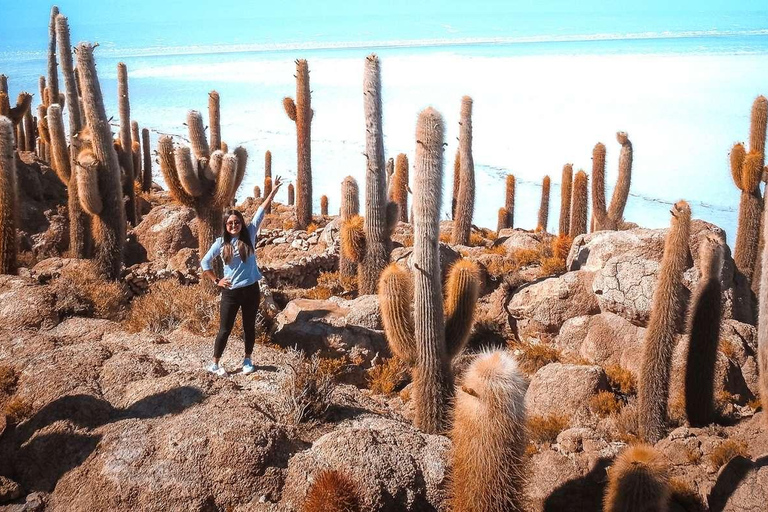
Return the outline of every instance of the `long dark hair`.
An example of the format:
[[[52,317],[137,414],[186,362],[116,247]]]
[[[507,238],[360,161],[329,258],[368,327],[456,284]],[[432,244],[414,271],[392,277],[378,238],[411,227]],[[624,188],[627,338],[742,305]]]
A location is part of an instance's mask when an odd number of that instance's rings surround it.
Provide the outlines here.
[[[223,216],[223,239],[222,258],[226,264],[229,264],[233,256],[233,248],[231,243],[232,235],[228,232],[226,223],[229,217],[233,215],[240,221],[241,229],[238,239],[238,250],[241,261],[245,262],[250,255],[255,252],[250,235],[248,232],[244,218],[241,212],[235,209],[228,209]]]

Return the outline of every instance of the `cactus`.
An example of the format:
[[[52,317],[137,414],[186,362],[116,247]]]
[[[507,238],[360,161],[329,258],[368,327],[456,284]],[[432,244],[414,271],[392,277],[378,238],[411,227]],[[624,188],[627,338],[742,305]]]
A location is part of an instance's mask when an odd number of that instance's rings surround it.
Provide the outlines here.
[[[713,389],[721,320],[721,292],[720,273],[723,263],[723,250],[716,238],[707,237],[701,242],[699,250],[699,267],[701,276],[690,306],[689,329],[689,342],[685,378],[685,408],[688,419],[692,427],[701,427],[711,423],[714,419],[714,408]]]
[[[608,512],[667,512],[670,498],[669,469],[662,455],[651,446],[642,444],[627,447],[617,458],[608,471],[608,484],[604,498],[603,511]]]
[[[209,112],[210,142],[210,148],[211,152],[222,149],[220,116],[220,97],[217,91],[213,90],[209,94],[208,106]]]
[[[392,195],[390,200],[397,204],[399,209],[399,221],[408,222],[408,198],[409,164],[407,156],[401,153],[397,157],[395,167],[395,172],[391,189]]]
[[[30,108],[26,110],[23,120],[23,125],[25,140],[24,149],[25,151],[34,152],[35,150],[35,141],[36,143],[35,130],[36,132],[33,116]]]
[[[77,175],[80,201],[84,209],[92,215],[91,222],[93,237],[96,243],[96,261],[99,271],[105,276],[111,279],[118,279],[122,263],[122,249],[126,234],[126,221],[121,190],[120,169],[118,158],[112,143],[112,134],[104,105],[93,56],[93,46],[87,43],[80,43],[77,48],[77,55],[86,125],[88,130],[83,130],[78,138],[79,150],[77,157],[78,164]],[[98,201],[88,201],[98,197]]]
[[[342,181],[341,194],[342,197],[340,214],[343,228],[353,218],[358,216],[359,212],[359,191],[357,182],[352,176],[348,176]],[[342,249],[339,260],[339,266],[340,274],[345,277],[351,277],[356,275],[357,271],[357,265],[353,259],[349,258]],[[345,235],[350,234],[342,229],[341,236],[342,247],[349,242],[345,240]],[[354,234],[358,232],[362,232],[362,225],[359,231],[354,228],[351,233]]]
[[[760,400],[765,411],[768,401],[768,244],[764,244],[761,260],[762,268],[759,301],[758,330],[758,362],[759,388]],[[768,239],[768,221],[764,217],[763,222],[763,240]],[[763,413],[764,423],[768,427],[768,414]]]
[[[321,215],[324,216],[328,216],[328,199],[326,195],[322,195],[320,199]]]
[[[266,197],[271,193],[272,189],[272,174],[271,170],[272,164],[272,154],[268,149],[265,154],[265,168],[264,193],[264,197]],[[271,203],[265,208],[265,213],[271,213]]]
[[[133,185],[141,187],[143,179],[142,168],[141,137],[138,122],[136,121],[131,121],[131,148],[133,161],[134,179]],[[137,218],[140,218],[140,214],[137,201]]]
[[[508,217],[509,215],[507,209],[502,207],[498,211],[497,230],[497,234],[503,229],[507,228]]]
[[[453,184],[452,192],[451,215],[452,220],[456,220],[456,208],[458,197],[460,185],[461,172],[460,171],[461,167],[460,162],[460,151],[458,147],[457,149],[454,161]]]
[[[572,189],[573,171],[572,164],[567,164],[563,167],[561,185],[561,206],[559,222],[559,228],[558,232],[560,236],[565,236],[570,234],[570,219],[571,201]]]
[[[451,240],[452,244],[468,245],[474,208],[475,190],[474,163],[472,153],[472,100],[468,95],[462,98],[460,121],[459,147],[460,161],[460,180]]]
[[[361,512],[363,509],[360,503],[359,488],[349,477],[335,470],[323,470],[315,479],[309,490],[301,508],[302,512]]]
[[[684,306],[682,277],[685,270],[689,252],[688,243],[691,213],[689,205],[684,201],[680,201],[672,207],[671,227],[665,241],[664,252],[653,298],[650,318],[644,341],[644,352],[639,385],[638,418],[640,436],[645,441],[655,443],[663,436],[669,391],[669,385],[675,330]]]
[[[296,211],[297,227],[304,230],[312,220],[312,184],[311,161],[311,123],[313,116],[313,111],[311,107],[311,95],[309,83],[309,73],[307,61],[301,59],[296,61],[296,100],[286,97],[283,101],[285,110],[289,118],[296,123],[297,139],[297,174],[296,185],[298,189],[298,196],[296,200]],[[293,203],[289,199],[289,204]]]
[[[763,96],[759,96],[753,103],[751,115],[749,152],[747,153],[742,144],[734,145],[730,157],[731,171],[735,183],[741,191],[737,232],[734,254],[734,259],[737,269],[751,282],[754,276],[759,246],[761,216],[763,209],[763,199],[760,192],[759,184],[761,180],[765,158],[766,125],[768,114],[768,100]]]
[[[516,179],[513,175],[510,174],[506,176],[505,199],[505,208],[507,215],[506,228],[512,229],[514,226],[514,214],[515,192]]]
[[[128,199],[125,205],[127,221],[136,227],[137,221],[137,209],[134,184],[134,174],[130,114],[130,101],[128,93],[128,85],[127,66],[121,62],[117,64],[118,88],[118,106],[120,122],[119,127],[119,143],[120,149],[118,156],[123,173],[122,178],[123,193]]]
[[[257,184],[255,187],[254,185],[253,196],[255,199],[261,198],[261,190],[259,186]]]
[[[56,55],[57,33],[57,18],[59,11],[57,6],[52,6],[51,11],[49,25],[49,41],[48,50],[47,73],[48,71],[47,85],[50,90],[50,101],[45,103],[47,108],[50,104],[59,103],[59,90],[58,73]]]
[[[3,74],[0,74],[0,93],[8,94],[8,87],[7,76]]]
[[[547,228],[549,211],[550,187],[551,181],[549,176],[544,176],[542,183],[541,201],[538,216],[538,223],[536,229],[538,231],[546,232]]]
[[[149,130],[145,127],[141,133],[143,156],[143,167],[141,188],[143,192],[148,192],[151,190],[152,182],[152,163]]]
[[[289,206],[293,206],[295,201],[295,192],[294,187],[292,183],[289,183],[287,190],[288,200],[288,204]]]
[[[528,510],[528,502],[525,495],[526,475],[525,467],[526,427],[525,398],[527,383],[514,358],[504,351],[484,352],[476,357],[466,372],[461,386],[457,388],[454,415],[454,423],[450,435],[453,442],[453,461],[450,479],[450,497],[453,512],[507,512]]]
[[[74,137],[82,128],[82,122],[80,102],[77,90],[78,88],[75,77],[68,22],[67,18],[60,14],[56,18],[56,30],[58,45],[59,55],[65,87],[66,103],[68,111],[70,137]]]
[[[569,236],[572,240],[578,235],[587,233],[587,228],[588,190],[588,179],[586,174],[583,170],[579,170],[576,175],[573,182],[572,198]]]
[[[8,94],[6,92],[0,91],[0,116],[9,117],[10,115],[10,106]]]
[[[391,246],[390,235],[397,221],[396,206],[386,201],[386,181],[383,150],[381,88],[379,60],[374,53],[366,58],[363,83],[364,89],[364,103],[366,127],[366,153],[367,161],[366,184],[366,214],[363,228],[365,243],[357,246],[365,251],[347,254],[358,264],[358,289],[360,294],[375,294],[380,274],[389,261]],[[353,234],[348,230],[350,239],[360,239],[360,233]]]
[[[605,188],[605,161],[606,149],[602,143],[597,143],[593,150],[593,171],[592,178],[593,206],[592,231],[620,229],[623,224],[623,214],[628,198],[631,182],[631,172],[633,157],[633,151],[631,142],[625,132],[617,132],[617,141],[622,145],[619,160],[619,172],[618,181],[612,196],[610,206],[606,207]]]
[[[13,124],[8,118],[0,116],[0,274],[8,274],[15,273],[17,266],[17,239],[16,235],[18,199],[17,194],[17,183],[14,144]]]
[[[158,148],[162,172],[173,198],[183,205],[194,208],[199,222],[198,233],[198,245],[201,252],[208,250],[220,233],[222,224],[222,210],[231,204],[243,179],[247,162],[247,153],[243,147],[236,148],[233,153],[224,154],[220,149],[212,153],[204,132],[202,115],[196,111],[189,111],[187,118],[191,148],[181,146],[174,149],[170,136],[160,137]]]

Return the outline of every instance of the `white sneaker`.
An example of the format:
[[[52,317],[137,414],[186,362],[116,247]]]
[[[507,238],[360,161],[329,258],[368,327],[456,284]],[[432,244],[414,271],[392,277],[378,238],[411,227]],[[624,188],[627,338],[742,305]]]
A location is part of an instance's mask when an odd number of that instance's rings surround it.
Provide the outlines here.
[[[245,358],[243,362],[242,369],[242,373],[246,375],[253,373],[255,370],[255,366],[254,366],[249,358]]]
[[[222,377],[227,375],[227,373],[225,369],[220,365],[216,363],[212,363],[205,369],[209,372]]]

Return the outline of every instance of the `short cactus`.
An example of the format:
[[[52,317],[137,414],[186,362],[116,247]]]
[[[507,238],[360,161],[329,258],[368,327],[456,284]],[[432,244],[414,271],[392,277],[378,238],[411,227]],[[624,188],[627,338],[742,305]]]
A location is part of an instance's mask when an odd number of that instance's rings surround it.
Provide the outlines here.
[[[363,508],[360,503],[359,488],[347,475],[334,470],[324,470],[317,475],[307,494],[301,508],[301,512],[362,512]]]
[[[453,427],[450,434],[453,444],[453,461],[450,479],[450,497],[453,512],[508,512],[529,510],[525,492],[526,482],[525,462],[526,430],[525,396],[527,383],[514,358],[505,351],[484,352],[476,357],[467,370],[456,394]]]
[[[10,274],[15,273],[17,265],[17,239],[16,235],[18,202],[17,193],[17,183],[14,144],[13,125],[10,119],[0,116],[0,274]]]
[[[321,215],[324,216],[328,216],[328,198],[326,195],[322,195],[320,199]]]
[[[631,173],[633,158],[633,150],[631,142],[625,132],[617,132],[617,141],[622,145],[619,160],[619,174],[617,183],[612,196],[610,206],[606,206],[605,189],[605,161],[606,149],[602,143],[598,143],[593,150],[593,172],[592,176],[593,182],[592,187],[593,199],[593,231],[606,230],[616,230],[622,228],[624,210],[627,202],[631,183]]]
[[[549,205],[551,181],[549,176],[544,176],[542,183],[541,201],[538,216],[538,223],[536,229],[538,231],[546,232],[547,228],[549,212]]]
[[[265,153],[265,168],[264,193],[264,197],[267,197],[271,193],[272,189],[272,173],[271,169],[272,165],[272,154],[268,149]],[[271,203],[265,208],[265,213],[271,213]]]
[[[505,208],[507,215],[506,228],[514,228],[514,217],[515,195],[515,177],[511,174],[506,176],[505,185]]]
[[[569,235],[570,231],[571,198],[572,194],[573,169],[571,164],[567,164],[563,167],[561,185],[561,205],[558,232],[560,236],[564,236]]]
[[[460,121],[459,141],[460,167],[460,180],[451,240],[452,244],[468,245],[471,229],[475,197],[475,186],[474,165],[472,153],[472,98],[465,95],[462,99]]]
[[[669,474],[668,466],[663,457],[656,449],[649,445],[638,444],[627,448],[620,454],[608,471],[608,483],[604,500],[603,511],[608,512],[665,512],[669,509],[668,505],[670,497]]]
[[[294,206],[295,200],[295,191],[294,187],[292,183],[289,183],[287,189],[287,195],[288,205],[290,206]]]
[[[152,182],[152,162],[149,130],[145,127],[141,133],[143,156],[143,165],[141,186],[142,192],[148,192],[151,190]]]
[[[575,176],[573,184],[569,231],[569,237],[573,240],[576,236],[587,233],[588,205],[588,178],[586,174],[583,170],[579,170]]]
[[[254,185],[253,196],[253,197],[257,199],[260,198],[262,194],[261,189],[257,184],[255,187]]]
[[[359,233],[363,233],[363,226],[355,227],[349,231],[345,232],[345,228],[351,227],[347,224],[352,218],[359,216],[359,191],[357,182],[352,176],[348,176],[342,181],[341,194],[341,207],[340,214],[342,223],[341,240],[342,248],[350,242],[345,241],[345,236],[354,236]],[[350,251],[354,253],[360,250],[355,248],[347,251],[342,250],[339,259],[339,266],[340,274],[345,277],[351,277],[357,275],[357,265],[353,258],[349,258],[346,254]]]
[[[296,200],[296,211],[297,227],[305,230],[312,220],[312,184],[311,161],[311,123],[314,113],[311,107],[311,94],[309,82],[309,71],[307,61],[301,59],[296,61],[296,100],[286,97],[283,101],[285,110],[289,118],[296,123],[297,141],[297,174],[296,185],[298,189],[298,196]]]
[[[497,234],[503,229],[507,228],[508,217],[509,215],[507,209],[502,207],[498,211],[497,230]]]

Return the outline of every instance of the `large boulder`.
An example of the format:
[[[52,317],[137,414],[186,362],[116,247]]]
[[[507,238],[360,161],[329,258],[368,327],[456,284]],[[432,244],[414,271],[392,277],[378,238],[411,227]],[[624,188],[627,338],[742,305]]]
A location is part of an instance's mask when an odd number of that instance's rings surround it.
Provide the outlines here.
[[[373,296],[362,296],[353,300],[346,300],[336,297],[326,300],[296,299],[288,303],[284,310],[276,318],[277,327],[272,340],[283,347],[295,347],[309,353],[319,352],[322,357],[337,357],[348,355],[352,360],[359,359],[369,362],[378,354],[390,354],[383,331],[377,297]]]
[[[709,504],[712,510],[716,510],[724,512],[757,512],[764,511],[768,500],[768,464],[766,464],[766,457],[761,457],[758,461],[753,461],[742,456],[737,456],[725,465],[718,474],[718,479],[709,497]]]
[[[579,356],[591,362],[603,366],[618,365],[631,370],[638,374],[642,360],[643,341],[645,334],[645,329],[636,326],[620,316],[610,313],[601,313],[590,318],[588,325],[587,333],[582,342],[579,349]]]
[[[25,329],[35,329],[52,327],[58,323],[59,319],[55,304],[55,296],[47,287],[39,285],[35,279],[9,275],[0,275],[0,329],[6,329],[10,331]]]
[[[536,251],[540,250],[543,243],[551,242],[552,236],[544,232],[536,232],[528,231],[517,228],[506,228],[499,231],[497,238],[493,245],[503,245],[506,249],[508,253],[518,250],[532,250]]]
[[[175,204],[164,204],[152,209],[132,231],[137,241],[146,251],[146,255],[149,260],[154,260],[158,259],[167,260],[183,248],[197,248],[198,243],[196,235],[193,231],[193,222],[195,218],[195,213],[193,209]]]
[[[448,510],[446,487],[448,456],[450,441],[444,436],[425,434],[404,423],[381,417],[367,417],[343,424],[314,442],[311,448],[296,455],[290,460],[285,484],[284,497],[281,503],[291,511],[301,510],[301,503],[313,481],[321,471],[329,469],[339,470],[358,483],[363,510],[372,511],[393,511]]]
[[[604,370],[598,366],[591,366],[556,363],[551,363],[540,369],[532,378],[526,394],[525,402],[528,415],[546,417],[552,415],[572,416],[587,407],[590,398],[601,391],[610,390]]]
[[[591,290],[592,285],[593,273],[588,271],[576,271],[521,287],[517,289],[507,307],[511,316],[517,320],[518,328],[524,331],[543,331],[556,334],[566,320],[579,316],[595,314],[600,310],[597,299]]]
[[[461,258],[461,255],[448,244],[439,242],[439,256],[442,281],[446,280],[451,267],[455,262]],[[413,270],[413,246],[403,247],[394,249],[391,254],[391,261],[396,263],[400,266],[409,270]]]

